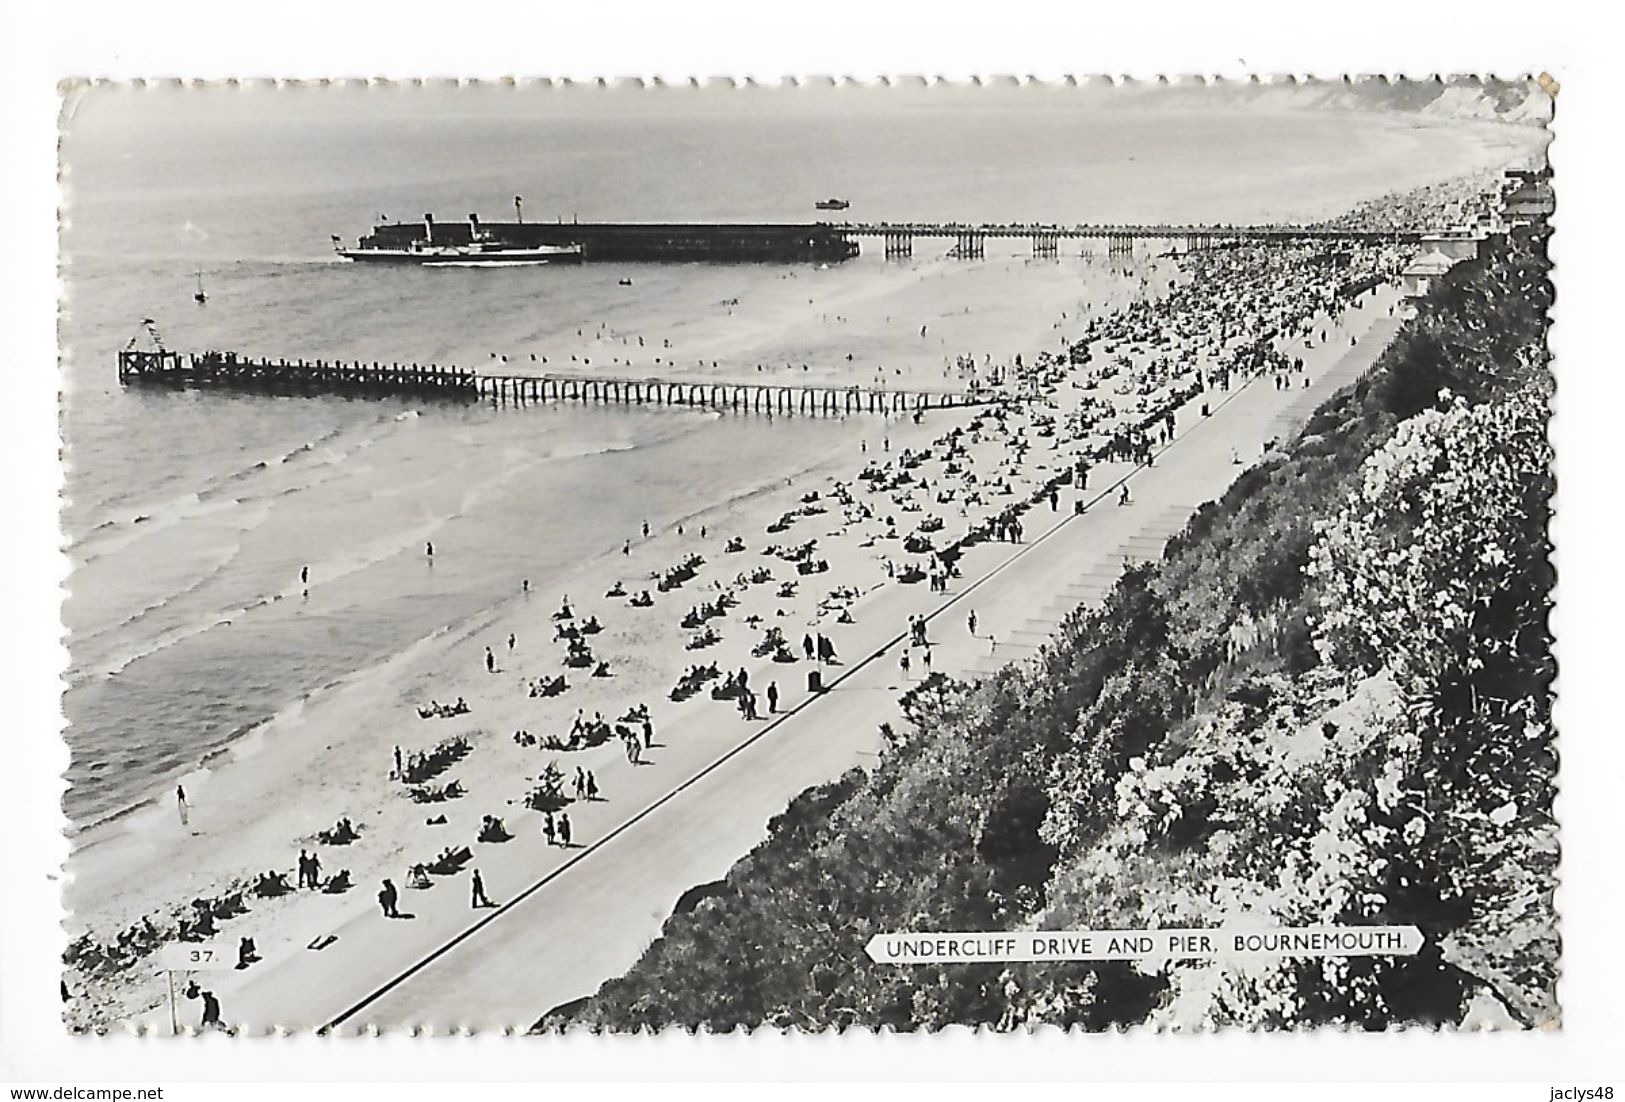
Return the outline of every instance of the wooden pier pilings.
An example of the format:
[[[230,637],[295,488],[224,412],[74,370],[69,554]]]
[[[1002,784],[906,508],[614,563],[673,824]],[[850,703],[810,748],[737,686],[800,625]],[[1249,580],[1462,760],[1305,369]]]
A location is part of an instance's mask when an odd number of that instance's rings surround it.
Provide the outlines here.
[[[470,370],[415,364],[250,359],[222,351],[196,354],[129,350],[118,354],[119,382],[126,385],[155,385],[174,389],[211,388],[279,395],[397,396],[464,401],[484,400],[503,407],[570,401],[607,404],[826,415],[861,413],[895,413],[981,404],[991,399],[963,393],[897,390],[831,385],[574,375],[484,375]]]
[[[1244,244],[1288,246],[1315,243],[1399,244],[1419,242],[1429,230],[1420,229],[1341,228],[1328,226],[1163,224],[1065,225],[902,222],[838,223],[828,226],[854,243],[866,238],[880,238],[886,259],[910,260],[917,240],[951,239],[954,243],[946,255],[961,259],[984,259],[987,239],[1030,238],[1034,259],[1059,258],[1066,241],[1105,241],[1109,258],[1131,258],[1138,242],[1185,242],[1187,253]]]
[[[603,376],[544,375],[540,376],[478,376],[481,396],[498,404],[525,404],[564,401],[647,406],[667,406],[739,411],[841,415],[853,413],[890,413],[981,404],[989,400],[962,393],[897,390],[848,386],[721,381],[699,378],[686,380]]]

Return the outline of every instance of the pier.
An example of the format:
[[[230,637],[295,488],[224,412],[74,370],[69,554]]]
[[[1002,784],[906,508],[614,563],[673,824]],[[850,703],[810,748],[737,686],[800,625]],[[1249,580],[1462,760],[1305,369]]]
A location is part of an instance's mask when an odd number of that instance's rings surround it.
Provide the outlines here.
[[[440,222],[427,213],[421,221],[380,223],[358,241],[359,248],[402,249],[468,246],[477,240],[517,247],[579,246],[584,262],[841,262],[859,255],[862,241],[878,239],[886,258],[911,259],[915,240],[938,239],[953,242],[947,254],[964,259],[982,259],[987,239],[1027,239],[1036,258],[1058,258],[1065,242],[1106,242],[1108,256],[1130,256],[1137,241],[1164,241],[1192,252],[1246,243],[1288,245],[1309,242],[1397,243],[1419,241],[1429,230],[1389,230],[1283,225],[965,223],[950,222],[670,223],[487,222],[471,214],[464,220]]]
[[[1306,226],[1236,226],[1181,224],[1125,225],[974,224],[922,222],[894,223],[821,223],[818,228],[830,230],[852,243],[854,256],[862,239],[880,239],[886,259],[912,258],[915,239],[952,240],[948,256],[963,259],[984,259],[987,239],[1029,239],[1034,258],[1057,259],[1065,241],[1105,242],[1108,257],[1130,257],[1138,241],[1166,242],[1189,253],[1242,244],[1288,245],[1309,242],[1403,243],[1420,241],[1428,231],[1408,230],[1343,229]]]
[[[994,399],[963,393],[815,384],[554,374],[534,375],[488,375],[464,369],[434,365],[349,361],[254,359],[227,352],[194,353],[128,350],[118,353],[118,376],[121,384],[183,389],[212,389],[285,396],[405,397],[466,402],[487,401],[499,407],[565,402],[824,415],[863,413],[899,413],[984,404]]]

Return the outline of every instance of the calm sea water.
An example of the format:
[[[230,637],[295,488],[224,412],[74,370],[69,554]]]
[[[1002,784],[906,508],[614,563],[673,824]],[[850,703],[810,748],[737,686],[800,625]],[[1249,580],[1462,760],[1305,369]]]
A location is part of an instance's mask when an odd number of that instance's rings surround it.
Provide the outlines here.
[[[151,316],[172,348],[232,348],[253,354],[488,364],[493,354],[566,356],[597,332],[660,335],[732,298],[769,293],[791,273],[765,266],[389,271],[334,261],[327,238],[361,234],[378,215],[506,218],[519,192],[528,218],[811,221],[816,197],[852,196],[854,218],[1016,221],[1274,220],[1328,215],[1360,198],[1435,179],[1466,137],[1353,115],[1183,115],[1003,99],[901,97],[888,105],[871,92],[771,98],[644,93],[511,93],[489,90],[242,93],[104,90],[81,104],[65,132],[62,336],[67,483],[63,520],[74,569],[64,615],[71,634],[69,815],[83,823],[127,805],[287,704],[420,638],[591,556],[612,553],[645,517],[661,524],[789,473],[864,431],[856,423],[566,408],[518,412],[401,403],[141,393],[117,387],[113,356]],[[887,278],[882,261],[868,258],[807,277],[831,300],[856,300]],[[738,369],[791,351],[768,324],[725,351]],[[199,277],[211,296],[201,308],[191,301]]]

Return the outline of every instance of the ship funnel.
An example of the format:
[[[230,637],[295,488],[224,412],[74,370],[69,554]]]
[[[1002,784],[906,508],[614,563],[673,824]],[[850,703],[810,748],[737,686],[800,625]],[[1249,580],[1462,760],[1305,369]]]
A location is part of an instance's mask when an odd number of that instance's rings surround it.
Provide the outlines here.
[[[469,213],[468,219],[471,235],[471,240],[478,240],[480,235],[480,228],[478,215],[474,213]]]
[[[424,216],[425,238],[428,243],[432,244],[434,239],[434,219],[432,214],[426,213]]]

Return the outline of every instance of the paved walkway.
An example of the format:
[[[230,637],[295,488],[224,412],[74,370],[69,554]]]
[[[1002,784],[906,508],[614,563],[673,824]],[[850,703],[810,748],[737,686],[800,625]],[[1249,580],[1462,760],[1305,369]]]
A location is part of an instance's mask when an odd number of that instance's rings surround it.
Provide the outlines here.
[[[694,886],[716,880],[765,836],[765,824],[801,791],[876,760],[879,724],[899,721],[897,699],[906,686],[897,658],[908,615],[928,615],[935,670],[972,678],[1034,653],[1075,606],[1100,601],[1128,561],[1155,558],[1197,505],[1218,496],[1262,449],[1370,365],[1398,327],[1387,311],[1397,295],[1385,290],[1345,317],[1326,343],[1304,353],[1312,386],[1281,392],[1264,379],[1231,393],[1208,393],[1213,416],[1201,418],[1195,401],[1179,414],[1180,436],[1147,468],[1103,464],[1091,472],[1092,505],[1081,516],[1039,505],[1028,513],[1026,543],[977,545],[961,561],[963,576],[946,596],[922,586],[885,586],[857,604],[845,665],[826,669],[827,691],[814,697],[798,686],[782,701],[787,712],[752,726],[719,709],[660,733],[650,767],[633,770],[604,803],[571,807],[579,849],[552,848],[530,832],[477,855],[495,909],[470,910],[466,875],[424,892],[402,891],[401,909],[414,918],[388,921],[373,907],[352,909],[329,933],[338,939],[321,951],[298,950],[240,973],[212,973],[206,983],[220,998],[225,1020],[250,1023],[251,1031],[331,1025],[341,1033],[375,1028],[525,1029],[549,1009],[592,993],[608,978],[624,973],[658,934],[678,898]],[[1117,506],[1117,486],[1127,479],[1134,502]],[[159,1007],[148,1021],[167,1030],[168,1008]],[[973,608],[979,621],[976,637],[966,627]],[[912,679],[922,677],[917,650]]]

